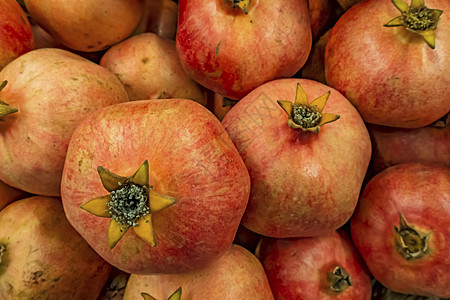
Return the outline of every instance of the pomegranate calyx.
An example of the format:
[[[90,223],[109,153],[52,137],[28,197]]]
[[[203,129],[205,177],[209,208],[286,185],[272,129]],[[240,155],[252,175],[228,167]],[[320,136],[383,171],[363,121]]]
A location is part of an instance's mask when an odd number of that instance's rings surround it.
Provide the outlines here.
[[[100,165],[97,169],[102,183],[104,187],[110,194],[98,197],[91,200],[82,205],[81,208],[94,215],[100,217],[111,218],[108,233],[108,245],[112,250],[131,226],[138,236],[152,246],[156,246],[156,240],[152,223],[152,214],[168,207],[176,203],[176,199],[166,195],[162,195],[153,191],[153,187],[149,185],[149,167],[147,159],[131,177],[125,177],[115,174]]]
[[[248,10],[251,0],[228,0],[228,3],[232,6],[230,7],[235,8],[237,7],[241,9],[245,14],[248,14]]]
[[[169,296],[168,300],[179,300],[181,299],[182,289],[180,286],[173,294]],[[141,293],[141,295],[144,299],[145,300],[158,300],[147,293]]]
[[[444,128],[449,125],[450,119],[450,112],[443,116],[443,117],[429,125],[429,126],[437,128]]]
[[[352,281],[350,276],[346,270],[342,267],[340,266],[336,266],[333,270],[332,272],[328,272],[327,275],[327,281],[329,285],[330,290],[337,293],[340,293],[344,291],[350,286],[352,286]]]
[[[1,118],[9,114],[17,112],[19,110],[16,108],[12,107],[6,103],[1,100],[0,101],[0,121],[2,120]],[[7,82],[5,79],[0,85],[0,93],[7,84]]]
[[[314,100],[310,104],[305,92],[299,83],[297,85],[296,94],[294,103],[287,100],[277,100],[278,103],[288,115],[288,124],[290,128],[297,129],[301,129],[304,131],[319,132],[322,125],[338,120],[340,116],[336,114],[327,113],[323,113],[323,110],[331,92],[330,91]]]
[[[412,226],[408,225],[406,220],[400,212],[399,214],[399,228],[396,226],[394,226],[395,232],[395,247],[397,251],[405,260],[409,261],[414,259],[418,259],[424,256],[430,252],[428,245],[428,241],[431,233],[423,233],[418,231]]]
[[[413,32],[419,34],[433,50],[435,47],[435,40],[434,31],[438,26],[441,14],[443,13],[443,10],[426,8],[424,0],[412,0],[409,7],[403,0],[391,0],[396,7],[401,13],[401,15],[391,20],[383,26],[389,27],[404,26],[408,30]]]
[[[0,264],[2,263],[4,254],[6,251],[6,245],[2,243],[0,243]]]

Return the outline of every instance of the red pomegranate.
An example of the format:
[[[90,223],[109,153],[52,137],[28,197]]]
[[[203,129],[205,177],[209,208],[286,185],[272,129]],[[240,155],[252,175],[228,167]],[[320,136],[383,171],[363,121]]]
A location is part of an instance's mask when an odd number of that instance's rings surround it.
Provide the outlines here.
[[[428,165],[416,163],[398,165],[388,168],[371,179],[362,192],[358,207],[351,221],[351,233],[354,242],[371,272],[375,278],[388,288],[400,293],[447,298],[450,297],[450,259],[448,255],[448,243],[450,236],[450,169],[435,165]]]
[[[16,0],[4,0],[0,2],[0,9],[1,13],[0,20],[0,70],[9,63],[21,55],[25,54],[25,53],[34,49],[34,44],[31,26],[24,12],[19,4]],[[1,101],[0,106],[1,108]]]
[[[250,187],[250,180],[245,166],[236,149],[220,122],[204,107],[194,101],[182,99],[134,101],[111,106],[88,117],[77,127],[71,139],[65,163],[61,188],[62,198],[66,215],[73,226],[101,256],[117,268],[133,274],[168,273],[180,273],[198,270],[205,267],[225,252],[232,242],[247,204]]]
[[[402,0],[368,0],[355,5],[342,16],[333,28],[326,47],[325,56],[325,74],[327,83],[339,91],[352,102],[366,122],[391,127],[416,128],[425,126],[444,116],[450,109],[450,104],[447,89],[450,84],[450,58],[450,0],[426,0],[426,6],[423,5],[424,1],[411,1],[410,7]]]
[[[262,235],[280,238],[314,236],[333,231],[343,225],[350,217],[355,209],[364,176],[370,159],[371,149],[370,139],[366,128],[360,116],[351,103],[338,92],[331,88],[315,81],[291,78],[272,81],[257,88],[237,103],[224,117],[223,124],[245,162],[251,178],[251,195],[242,223],[245,227]]]
[[[179,14],[176,41],[177,50],[183,67],[188,75],[205,87],[231,99],[240,99],[256,87],[268,81],[278,78],[291,77],[303,66],[306,61],[311,48],[312,39],[307,0],[245,0],[241,1],[203,0],[180,0],[179,5]]]
[[[268,278],[275,299],[309,300],[314,299],[350,299],[355,300],[370,299],[371,293],[371,280],[369,272],[359,254],[347,235],[343,231],[329,233],[322,236],[307,238],[279,239],[263,238],[260,250],[260,258]]]

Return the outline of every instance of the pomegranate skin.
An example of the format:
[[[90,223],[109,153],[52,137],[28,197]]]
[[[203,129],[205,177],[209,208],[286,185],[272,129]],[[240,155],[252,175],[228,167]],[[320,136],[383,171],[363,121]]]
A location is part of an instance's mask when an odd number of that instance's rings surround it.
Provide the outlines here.
[[[0,244],[5,245],[6,249],[0,263],[0,299],[5,300],[30,299],[80,299],[93,300],[97,299],[111,271],[111,266],[95,253],[69,223],[66,218],[59,198],[36,196],[30,198],[22,199],[10,204],[0,212]]]
[[[176,46],[181,63],[187,74],[200,84],[213,91],[232,99],[240,99],[258,86],[268,81],[278,78],[291,77],[304,65],[311,49],[312,38],[310,21],[307,0],[252,0],[246,15],[238,8],[232,9],[228,4],[232,1],[209,0],[181,0],[179,3],[178,26],[176,38]]]
[[[303,300],[318,299],[325,300],[336,299],[369,300],[371,296],[371,277],[364,262],[348,236],[342,230],[317,237],[307,238],[277,239],[263,238],[260,250],[260,257],[276,300]],[[338,266],[344,269],[350,276],[353,285],[339,293],[330,290],[330,285],[327,281],[327,273],[331,272]]]
[[[450,238],[450,169],[441,166],[416,163],[395,165],[383,171],[370,180],[362,192],[358,206],[351,220],[351,233],[353,241],[374,277],[385,286],[394,291],[407,294],[446,298],[450,297],[450,259],[448,255],[448,242]],[[408,224],[418,231],[424,234],[429,234],[427,252],[423,257],[407,260],[396,250],[395,233],[395,227],[400,228],[400,212]]]
[[[128,101],[128,96],[124,87],[113,73],[104,68],[68,51],[54,48],[32,50],[21,56],[6,66],[0,73],[0,81],[7,80],[7,85],[0,91],[0,98],[11,106],[17,108],[18,112],[5,116],[0,124],[0,179],[9,185],[33,194],[52,196],[60,196],[61,178],[65,156],[70,138],[75,128],[80,121],[94,111],[103,107],[121,102]]]
[[[371,124],[367,124],[373,147],[372,161],[369,168],[371,173],[375,175],[385,169],[394,165],[418,162],[426,164],[436,164],[450,168],[450,126],[446,126],[442,128],[427,126],[413,129],[389,127]]]
[[[249,175],[237,151],[220,122],[203,106],[193,101],[184,99],[155,99],[128,102],[108,107],[89,116],[76,129],[70,142],[63,173],[61,188],[64,209],[71,224],[102,257],[114,266],[129,273],[138,274],[165,273],[184,273],[198,270],[205,267],[226,251],[232,242],[247,204],[250,188]],[[101,166],[120,176],[131,176],[146,159],[149,165],[149,182],[156,192],[173,197],[178,201],[171,206],[151,215],[157,245],[153,247],[142,239],[130,228],[113,249],[108,247],[108,230],[111,219],[98,217],[83,210],[80,206],[92,199],[108,194],[100,180],[96,167]]]
[[[368,0],[355,5],[341,17],[333,28],[325,50],[325,73],[327,84],[335,88],[351,101],[366,122],[391,127],[414,128],[426,126],[443,116],[450,110],[450,103],[447,90],[450,83],[450,59],[450,12],[450,0],[426,0],[425,5],[429,8],[443,10],[438,27],[435,31],[436,49],[431,49],[420,35],[409,31],[403,27],[383,27],[387,22],[400,15],[399,11],[390,0]]]
[[[360,116],[348,100],[332,88],[311,80],[290,78],[272,81],[259,87],[237,103],[224,117],[223,123],[246,165],[251,178],[251,192],[249,202],[241,224],[261,235],[279,238],[315,236],[336,230],[348,220],[355,209],[364,176],[367,170],[371,154],[370,137]],[[288,116],[277,103],[277,100],[294,100],[297,82],[303,87],[310,101],[331,91],[324,112],[339,114],[341,118],[336,121],[322,126],[319,133],[291,129],[287,123]]]

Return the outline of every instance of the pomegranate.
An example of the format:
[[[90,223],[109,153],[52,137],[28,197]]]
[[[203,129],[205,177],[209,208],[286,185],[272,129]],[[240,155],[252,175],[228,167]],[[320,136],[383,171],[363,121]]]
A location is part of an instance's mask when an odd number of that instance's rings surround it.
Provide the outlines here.
[[[371,137],[373,148],[373,152],[371,165],[369,169],[374,175],[391,166],[403,163],[418,162],[429,164],[438,164],[450,168],[450,126],[448,126],[449,116],[431,125],[415,129],[397,128],[387,127],[378,125],[368,124],[367,128]]]
[[[166,39],[175,40],[176,33],[177,27],[178,7],[177,3],[171,0],[145,0],[145,3],[143,15],[139,23],[135,29],[132,35],[136,35],[147,32],[151,32],[156,34],[161,37]]]
[[[110,48],[101,59],[100,64],[115,74],[124,85],[131,100],[162,99],[175,98],[190,99],[206,106],[206,94],[184,71],[179,61],[174,41],[165,39],[153,33],[144,33],[128,39]]]
[[[34,49],[34,44],[31,26],[23,10],[16,0],[2,0],[0,3],[1,18],[0,16],[0,70],[9,63],[21,55]]]
[[[250,180],[245,166],[236,149],[220,122],[204,107],[193,101],[182,99],[144,100],[117,104],[94,113],[83,121],[73,133],[66,158],[61,187],[63,204],[67,217],[73,226],[102,257],[116,267],[124,271],[135,274],[166,273],[178,273],[194,271],[205,267],[225,252],[232,242],[247,204],[250,187]]]
[[[388,288],[400,293],[447,298],[450,297],[450,259],[448,255],[448,242],[450,238],[450,169],[435,165],[427,165],[419,163],[410,163],[393,166],[383,171],[370,180],[362,192],[358,207],[351,221],[351,233],[354,242],[374,277]]]
[[[54,196],[60,195],[60,185],[63,166],[68,144],[73,131],[79,122],[85,117],[99,108],[121,102],[128,101],[128,97],[122,84],[113,74],[104,68],[68,51],[50,49],[39,49],[26,53],[9,64],[0,72],[0,82],[3,82],[0,97],[5,103],[3,113],[0,106],[0,116],[3,120],[0,124],[0,174],[0,179],[9,185],[34,194]]]
[[[143,293],[153,297],[144,299],[168,299],[176,290],[181,296],[181,300],[186,299],[200,299],[204,300],[227,299],[238,299],[269,300],[273,298],[266,275],[260,262],[255,256],[245,249],[237,245],[232,245],[225,253],[206,268],[192,273],[184,274],[131,275],[126,287],[124,296],[124,300],[141,299]]]
[[[0,212],[0,296],[1,300],[18,299],[97,299],[103,286],[107,280],[111,267],[93,251],[71,226],[65,216],[60,200],[56,198],[37,196],[16,201],[8,206]]]
[[[64,6],[59,1],[47,0],[24,0],[26,7],[31,16],[47,31],[57,40],[69,48],[76,50],[90,52],[102,50],[107,48],[114,44],[123,40],[130,35],[137,25],[142,15],[144,2],[143,0],[111,0],[103,1],[89,0],[85,1],[71,0],[64,0]]]
[[[249,202],[241,224],[261,235],[280,238],[314,236],[333,231],[342,226],[350,217],[355,209],[364,176],[368,166],[371,154],[370,137],[360,116],[353,106],[340,93],[329,87],[315,81],[291,78],[272,81],[257,88],[237,103],[224,117],[223,124],[245,162],[251,178],[251,192]]]
[[[355,5],[342,16],[333,28],[327,43],[325,54],[325,74],[327,83],[338,90],[352,102],[366,122],[391,127],[416,128],[425,126],[444,116],[450,109],[450,102],[446,91],[450,83],[450,76],[448,72],[450,66],[450,0],[426,0],[426,8],[423,1],[412,0],[410,6],[401,0],[368,0]],[[448,12],[442,14],[442,10]]]
[[[341,231],[326,234],[322,236],[307,238],[279,239],[263,238],[260,250],[260,258],[268,278],[275,299],[324,299],[371,299],[371,278],[365,265],[357,251],[346,234]]]
[[[273,79],[293,76],[305,63],[311,48],[312,39],[307,0],[289,0],[255,1],[181,0],[179,4],[179,14],[176,44],[181,63],[187,74],[202,85],[226,97],[233,99],[240,99],[256,87]]]

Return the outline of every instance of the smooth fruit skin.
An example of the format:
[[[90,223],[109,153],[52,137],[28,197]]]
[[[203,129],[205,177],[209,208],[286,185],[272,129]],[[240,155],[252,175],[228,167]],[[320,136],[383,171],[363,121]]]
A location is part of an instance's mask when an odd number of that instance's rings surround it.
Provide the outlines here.
[[[89,0],[80,1],[76,0],[64,0],[64,6],[60,1],[50,0],[24,0],[26,7],[31,16],[47,31],[57,40],[66,46],[75,50],[91,52],[105,49],[127,38],[138,24],[143,12],[144,0],[109,0],[105,1]]]
[[[206,92],[202,91],[199,85],[186,74],[180,64],[174,41],[162,38],[153,33],[144,33],[139,35],[132,37],[110,48],[102,57],[100,64],[115,74],[124,85],[131,100],[164,99],[176,98],[183,99],[190,99],[206,106]]]
[[[122,84],[113,74],[104,68],[68,51],[48,48],[31,51],[12,62],[0,72],[0,82],[7,79],[8,83],[0,93],[1,99],[12,107],[18,108],[18,112],[5,116],[0,124],[0,180],[12,186],[34,194],[53,196],[59,196],[61,179],[65,156],[71,135],[78,123],[92,112],[100,108],[129,100]]]
[[[450,110],[450,103],[447,91],[450,81],[449,68],[450,70],[450,29],[450,0],[425,0],[426,7],[444,10],[438,27],[435,31],[436,45],[435,49],[431,49],[420,36],[401,27],[383,27],[387,22],[401,14],[390,0],[369,0],[355,5],[342,16],[333,28],[326,47],[325,56],[325,73],[327,84],[338,90],[352,102],[366,122],[385,126],[409,128],[417,128],[430,124],[444,115]]]
[[[388,288],[400,293],[450,298],[450,276],[448,270],[450,270],[450,259],[448,255],[448,242],[450,238],[450,169],[439,166],[414,163],[394,166],[387,169],[377,175],[368,183],[363,191],[356,211],[351,220],[351,230],[352,238],[368,267],[375,278]],[[403,214],[409,225],[413,225],[415,229],[425,233],[431,233],[428,244],[430,249],[430,253],[421,258],[407,261],[397,252],[394,246],[394,226],[399,227],[399,213]]]
[[[0,16],[0,70],[10,62],[21,55],[29,51],[33,50],[34,46],[33,36],[30,24],[24,12],[16,0],[2,0],[0,3],[1,18]]]
[[[361,257],[347,235],[342,230],[317,237],[307,238],[279,239],[263,238],[260,250],[260,258],[268,278],[275,299],[281,300],[346,299],[358,300],[359,299],[371,299],[371,277]],[[327,281],[327,272],[332,272],[337,265],[343,268],[348,272],[353,284],[341,293],[336,293],[331,290]]]
[[[239,8],[231,9],[227,1],[207,0],[180,0],[179,5],[179,14],[176,41],[177,50],[182,64],[187,74],[202,85],[220,94],[233,99],[240,99],[256,87],[268,81],[278,78],[291,77],[304,65],[310,52],[312,40],[307,0],[257,0],[251,1],[248,14],[244,14]]]
[[[373,147],[372,161],[369,169],[374,175],[391,166],[406,163],[418,162],[426,164],[436,164],[450,168],[450,126],[441,128],[429,126],[413,129],[395,128],[371,124],[367,124]]]
[[[48,197],[37,196],[16,201],[0,212],[0,242],[6,245],[2,263],[0,263],[0,296],[1,300],[24,299],[85,299],[96,300],[109,275],[111,267],[92,250],[89,246],[71,226],[65,217],[60,199]]]
[[[351,103],[335,90],[315,81],[294,78],[276,80],[260,86],[236,104],[224,117],[223,123],[248,168],[251,179],[251,195],[242,223],[245,227],[262,235],[279,238],[315,236],[336,230],[348,220],[355,209],[364,176],[368,166],[371,154],[370,137],[361,118]],[[339,114],[341,118],[336,121],[322,126],[319,133],[307,132],[290,128],[287,123],[287,115],[277,103],[277,100],[294,100],[297,82],[303,87],[310,101],[330,91],[330,96],[323,112]]]
[[[126,288],[124,296],[124,300],[138,300],[142,298],[141,293],[144,292],[149,294],[158,299],[167,299],[174,291],[180,287],[182,288],[182,295],[181,299],[200,299],[204,300],[227,299],[238,299],[269,300],[273,299],[272,293],[263,268],[258,259],[250,252],[238,245],[232,245],[223,255],[206,268],[199,271],[186,274],[181,274],[167,275],[163,274],[155,275],[131,275]]]
[[[116,267],[127,272],[135,274],[166,273],[179,273],[197,270],[204,267],[226,251],[232,242],[247,204],[250,187],[250,178],[243,162],[220,122],[205,108],[194,101],[182,99],[164,99],[135,101],[111,106],[87,118],[78,127],[72,137],[66,159],[61,187],[63,202],[67,217],[74,227],[102,257]],[[130,229],[112,250],[108,247],[107,234],[110,219],[97,217],[81,209],[81,205],[94,198],[108,194],[102,185],[96,167],[102,166],[114,173],[130,177],[147,158],[150,170],[150,183],[156,192],[177,198],[177,203],[152,215],[153,224],[157,246],[153,247],[140,238]]]

